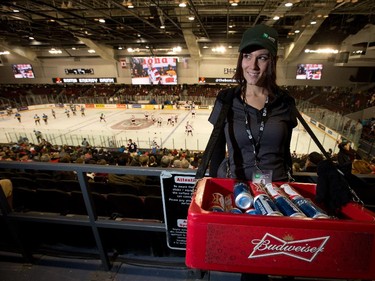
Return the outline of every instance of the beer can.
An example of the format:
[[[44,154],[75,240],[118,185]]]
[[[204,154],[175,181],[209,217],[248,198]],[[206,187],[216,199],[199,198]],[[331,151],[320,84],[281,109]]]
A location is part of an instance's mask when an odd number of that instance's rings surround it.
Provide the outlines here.
[[[285,183],[286,184],[282,184],[280,187],[288,196],[291,200],[292,199],[297,196],[301,196],[297,191],[292,188],[289,184]]]
[[[254,198],[259,195],[262,194],[267,194],[266,190],[265,190],[261,184],[251,183],[250,184],[250,188],[252,195],[253,193]]]
[[[255,207],[257,213],[262,215],[273,216],[283,216],[283,215],[277,207],[276,205],[270,197],[266,194],[261,194],[254,198],[254,209]]]
[[[246,210],[245,211],[244,213],[250,215],[258,215],[258,213],[255,208],[252,207]]]
[[[253,197],[250,192],[247,184],[242,182],[237,182],[234,186],[233,190],[235,202],[235,204],[238,208],[243,209],[247,209],[252,205],[253,201]]]
[[[306,215],[294,204],[292,203],[290,199],[280,195],[276,195],[274,198],[275,203],[278,208],[282,213],[283,215],[291,217],[306,217]]]
[[[307,217],[314,218],[329,218],[329,216],[323,211],[315,205],[312,201],[301,196],[295,196],[292,200],[292,201]]]
[[[234,195],[235,194],[231,193],[227,195],[226,195],[224,199],[224,206],[226,211],[228,211],[233,208],[235,207],[235,202]]]
[[[209,206],[209,211],[216,212],[224,212],[225,208],[224,201],[224,197],[221,193],[217,193],[217,192],[212,194],[212,199]]]
[[[242,210],[238,209],[240,208],[232,207],[231,209],[227,210],[229,213],[239,214],[243,214]]]
[[[279,187],[278,187],[272,183],[268,183],[267,185],[266,183],[266,189],[274,201],[277,207],[281,212],[283,215],[293,217],[306,217],[306,215],[296,206],[292,203],[290,199],[285,196],[284,196]]]

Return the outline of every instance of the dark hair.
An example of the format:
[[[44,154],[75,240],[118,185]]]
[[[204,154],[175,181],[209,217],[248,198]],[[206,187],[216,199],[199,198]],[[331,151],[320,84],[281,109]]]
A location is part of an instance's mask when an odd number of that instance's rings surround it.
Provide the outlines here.
[[[268,68],[267,69],[265,81],[266,86],[270,95],[273,96],[273,95],[278,87],[276,83],[276,65],[277,57],[272,55],[271,53],[269,54],[271,62]],[[245,53],[249,53],[255,50],[253,49],[254,48],[250,49],[247,48],[240,52],[237,62],[236,72],[235,73],[233,77],[237,82],[240,85],[241,89],[246,89],[246,81],[244,77],[242,66],[243,56]]]

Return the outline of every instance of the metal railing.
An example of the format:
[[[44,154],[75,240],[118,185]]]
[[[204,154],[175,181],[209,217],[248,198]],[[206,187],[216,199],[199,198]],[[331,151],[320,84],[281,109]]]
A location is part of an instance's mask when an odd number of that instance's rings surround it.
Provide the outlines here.
[[[111,267],[107,252],[103,246],[103,241],[100,235],[99,229],[102,228],[134,230],[157,232],[166,232],[166,228],[165,223],[151,220],[111,220],[107,217],[101,217],[97,215],[93,203],[91,193],[88,187],[88,181],[85,173],[104,173],[124,174],[156,176],[160,176],[160,173],[166,168],[146,168],[127,166],[109,166],[82,164],[68,164],[60,163],[56,164],[37,162],[18,162],[4,161],[0,163],[0,169],[21,170],[54,171],[74,171],[77,175],[88,216],[76,215],[62,216],[59,214],[51,214],[47,215],[43,213],[33,212],[16,212],[12,211],[6,201],[4,194],[0,188],[0,198],[1,214],[9,229],[16,229],[14,224],[18,221],[26,221],[48,223],[87,226],[91,228],[102,264],[104,270],[109,270]],[[13,230],[13,237],[20,247],[20,251],[22,255],[26,260],[30,261],[32,256],[27,247],[22,246],[23,242],[20,238],[20,234]]]

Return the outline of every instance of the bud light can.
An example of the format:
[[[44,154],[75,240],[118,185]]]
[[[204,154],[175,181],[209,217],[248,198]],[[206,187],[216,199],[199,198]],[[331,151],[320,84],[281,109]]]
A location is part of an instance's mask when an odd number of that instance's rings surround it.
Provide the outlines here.
[[[258,215],[258,213],[255,208],[252,207],[246,210],[245,211],[244,213],[250,215]]]
[[[257,213],[262,215],[273,216],[283,216],[283,215],[272,200],[267,194],[261,194],[254,198],[254,209],[255,207]]]
[[[295,205],[308,217],[313,218],[329,218],[329,216],[314,204],[312,201],[301,196],[297,196],[292,199],[292,200]]]
[[[296,206],[291,202],[289,198],[286,197],[280,192],[278,187],[271,183],[266,184],[266,188],[268,192],[273,199],[277,207],[281,212],[283,215],[291,217],[306,217],[306,215]]]
[[[239,214],[243,214],[243,213],[239,208],[233,207],[227,211],[230,213]]]
[[[253,202],[253,198],[249,190],[249,188],[247,184],[242,182],[238,182],[236,183],[235,183],[233,191],[234,194],[235,204],[238,208],[243,209],[247,209],[251,206]]]
[[[283,184],[281,187],[284,191],[289,197],[292,201],[307,217],[314,218],[329,218],[329,216],[323,211],[319,208],[310,200],[305,198],[297,192],[288,184]]]
[[[216,212],[224,212],[224,197],[221,193],[217,193],[217,192],[212,194],[212,199],[209,206],[209,211]]]

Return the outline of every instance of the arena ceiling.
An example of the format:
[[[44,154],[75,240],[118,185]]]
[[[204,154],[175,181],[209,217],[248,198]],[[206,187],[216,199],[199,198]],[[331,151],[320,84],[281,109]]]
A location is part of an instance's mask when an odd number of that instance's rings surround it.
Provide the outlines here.
[[[293,45],[292,55],[297,56],[306,45],[339,45],[348,35],[357,33],[367,24],[375,22],[375,0],[189,0],[185,1],[169,0],[162,1],[122,0],[2,0],[0,4],[0,49],[11,50],[32,60],[58,56],[64,57],[97,56],[110,60],[115,60],[122,56],[147,55],[182,55],[198,60],[203,56],[213,52],[212,49],[222,46],[236,54],[242,33],[248,28],[256,24],[262,23],[273,26],[277,29],[280,35],[280,46]],[[59,54],[49,54],[52,48],[63,51]],[[95,50],[94,54],[87,53],[87,49]],[[185,2],[186,7],[179,7],[180,2]],[[181,47],[181,53],[175,48]],[[293,3],[289,8],[286,3]],[[129,3],[135,7],[129,8]],[[128,47],[133,52],[129,54]],[[238,6],[231,6],[234,2]],[[280,18],[275,20],[275,15]]]

